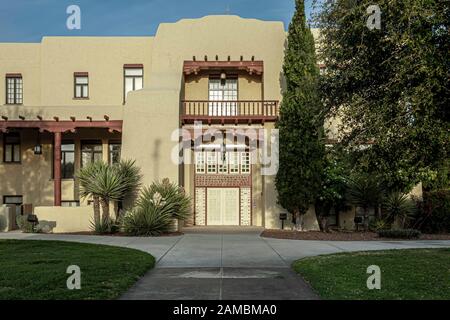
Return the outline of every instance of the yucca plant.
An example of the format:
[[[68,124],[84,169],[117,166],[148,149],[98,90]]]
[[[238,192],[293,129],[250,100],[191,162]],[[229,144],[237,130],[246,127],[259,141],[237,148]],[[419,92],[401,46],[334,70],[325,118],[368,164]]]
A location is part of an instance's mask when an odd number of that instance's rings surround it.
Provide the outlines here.
[[[384,191],[380,183],[373,177],[366,175],[359,175],[361,176],[354,177],[348,180],[346,197],[349,203],[356,207],[360,207],[363,209],[364,213],[365,228],[368,228],[369,207],[377,208],[382,203],[384,195]]]
[[[191,200],[189,196],[185,193],[184,189],[176,184],[169,181],[170,180],[166,178],[161,181],[156,181],[152,183],[149,187],[143,189],[141,196],[138,200],[137,203],[138,206],[145,206],[149,202],[154,202],[156,197],[160,196],[164,206],[168,207],[170,211],[173,218],[181,220],[185,220],[189,217],[191,208]]]
[[[157,236],[172,230],[172,207],[165,205],[162,203],[147,201],[141,201],[139,205],[126,213],[123,218],[123,231],[131,235],[138,236]],[[141,195],[141,200],[144,195]]]
[[[400,192],[393,192],[386,197],[383,203],[383,209],[387,216],[389,220],[393,222],[398,221],[400,224],[400,228],[404,228],[408,220],[413,218],[417,211],[414,203],[411,198],[407,195]]]
[[[79,171],[76,175],[80,185],[80,196],[83,198],[92,197],[93,201],[94,219],[94,223],[100,223],[100,198],[97,185],[94,183],[96,180],[101,169],[105,164],[102,162],[93,162],[88,164]]]
[[[110,218],[110,212],[109,205],[110,201],[118,201],[122,200],[127,196],[136,191],[140,186],[141,175],[139,169],[135,166],[134,161],[126,160],[113,165],[100,161],[92,163],[81,169],[77,176],[80,182],[81,192],[82,197],[92,196],[94,203],[94,223],[99,224],[103,222],[100,219],[100,210],[100,205],[103,213],[102,220],[107,222]]]

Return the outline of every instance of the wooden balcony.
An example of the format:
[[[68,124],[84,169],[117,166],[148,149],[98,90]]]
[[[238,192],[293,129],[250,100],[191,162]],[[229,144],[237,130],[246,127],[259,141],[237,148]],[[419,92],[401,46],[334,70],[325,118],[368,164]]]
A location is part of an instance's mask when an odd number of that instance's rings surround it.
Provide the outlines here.
[[[182,104],[182,112],[181,119],[183,124],[199,121],[210,124],[215,123],[226,124],[235,123],[233,124],[244,123],[250,124],[255,123],[263,123],[267,121],[273,121],[277,120],[279,112],[279,102],[275,100],[268,100],[264,101],[250,100],[226,101],[196,100],[185,100],[181,102]]]

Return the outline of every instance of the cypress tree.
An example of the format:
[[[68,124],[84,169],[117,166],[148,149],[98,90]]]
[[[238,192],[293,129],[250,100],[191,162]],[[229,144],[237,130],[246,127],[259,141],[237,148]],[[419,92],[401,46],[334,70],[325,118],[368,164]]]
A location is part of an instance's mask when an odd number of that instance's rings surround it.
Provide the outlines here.
[[[320,190],[324,155],[324,147],[321,140],[323,129],[323,119],[321,115],[321,103],[318,88],[319,72],[316,60],[314,41],[312,34],[307,24],[304,8],[304,0],[296,0],[296,10],[289,26],[287,47],[285,54],[283,69],[286,84],[280,110],[280,118],[277,124],[279,131],[280,144],[279,149],[279,168],[276,178],[276,186],[278,193],[278,203],[292,213],[297,230],[303,230],[303,217],[314,202]]]

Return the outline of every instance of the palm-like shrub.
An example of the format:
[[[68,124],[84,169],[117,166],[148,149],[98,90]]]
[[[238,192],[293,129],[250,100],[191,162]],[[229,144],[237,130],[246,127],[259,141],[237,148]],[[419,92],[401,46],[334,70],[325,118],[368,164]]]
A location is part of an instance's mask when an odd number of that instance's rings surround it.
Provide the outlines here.
[[[408,220],[413,218],[416,213],[416,207],[414,203],[411,198],[407,195],[400,192],[393,192],[386,197],[383,203],[383,209],[387,216],[392,222],[399,221],[401,228],[404,228]]]
[[[139,169],[135,166],[134,161],[127,160],[111,165],[101,161],[92,163],[81,169],[77,176],[80,182],[81,196],[84,197],[92,196],[94,203],[94,223],[98,228],[103,229],[99,224],[105,224],[104,222],[110,220],[110,214],[109,205],[110,201],[118,201],[122,200],[127,196],[136,191],[140,186],[141,175]],[[100,221],[100,204],[104,215]]]
[[[127,212],[123,218],[123,231],[134,236],[157,236],[171,231],[173,226],[171,209],[169,206],[159,205],[149,202],[143,202],[143,204],[136,207]]]
[[[131,235],[150,236],[154,236],[169,232],[173,230],[173,219],[185,220],[190,214],[191,201],[182,188],[166,179],[161,182],[154,182],[148,187],[143,188],[136,204],[136,207],[128,211],[123,218],[123,230],[127,233]]]
[[[158,193],[162,199],[163,205],[168,207],[171,213],[173,218],[183,220],[187,219],[190,214],[191,200],[189,196],[187,196],[183,188],[174,183],[171,182],[166,178],[161,181],[163,182],[157,181],[153,182],[148,188],[144,188],[140,197],[137,202],[138,206],[145,206],[147,202],[155,202],[155,196],[158,197]]]
[[[346,197],[349,203],[356,207],[361,207],[364,212],[364,218],[366,229],[368,228],[369,207],[377,208],[382,203],[384,196],[384,191],[380,183],[374,177],[366,175],[361,175],[356,177],[349,179],[347,186],[347,192]]]

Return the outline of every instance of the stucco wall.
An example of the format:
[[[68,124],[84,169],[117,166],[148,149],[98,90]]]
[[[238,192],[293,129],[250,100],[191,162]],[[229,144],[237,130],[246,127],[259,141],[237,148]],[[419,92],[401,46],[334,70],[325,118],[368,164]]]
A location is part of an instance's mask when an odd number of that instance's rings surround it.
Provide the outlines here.
[[[45,207],[35,207],[34,212],[38,217],[40,226],[48,226],[52,227],[52,233],[78,232],[83,231],[90,231],[91,221],[93,221],[93,210],[91,206],[73,207],[56,207],[49,206]]]

